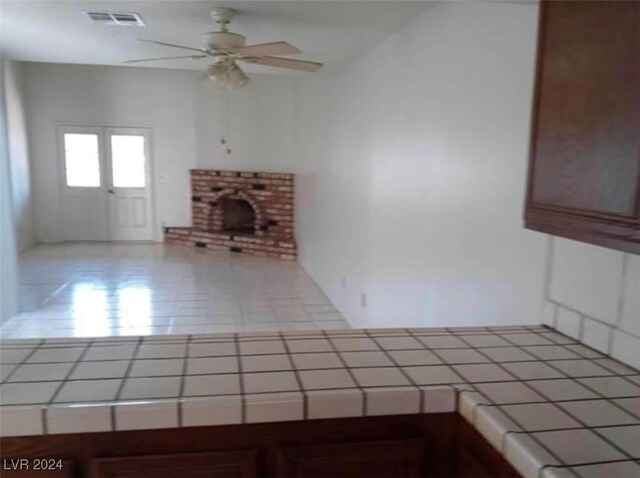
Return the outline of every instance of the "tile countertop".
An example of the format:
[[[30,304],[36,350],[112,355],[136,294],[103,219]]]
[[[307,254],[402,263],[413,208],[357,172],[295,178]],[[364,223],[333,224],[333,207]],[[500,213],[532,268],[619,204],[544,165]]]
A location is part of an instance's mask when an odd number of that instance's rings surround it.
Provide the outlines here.
[[[387,329],[250,333],[203,335],[5,340],[0,343],[0,436],[95,432],[381,415],[459,412],[527,478],[640,476],[640,373],[544,326],[425,329]]]

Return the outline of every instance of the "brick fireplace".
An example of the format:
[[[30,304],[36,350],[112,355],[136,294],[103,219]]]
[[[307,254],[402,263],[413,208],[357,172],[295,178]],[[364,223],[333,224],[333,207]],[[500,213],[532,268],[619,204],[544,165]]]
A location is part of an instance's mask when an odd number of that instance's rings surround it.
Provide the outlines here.
[[[196,169],[191,171],[192,227],[169,227],[165,229],[165,242],[174,244],[240,253],[294,260],[297,253],[294,237],[294,176],[289,174],[211,170]]]

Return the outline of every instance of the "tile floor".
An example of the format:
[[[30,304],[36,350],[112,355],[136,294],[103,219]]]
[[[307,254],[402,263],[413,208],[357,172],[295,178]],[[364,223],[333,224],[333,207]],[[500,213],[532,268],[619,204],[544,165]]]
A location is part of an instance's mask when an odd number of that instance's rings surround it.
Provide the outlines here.
[[[278,330],[341,329],[350,327],[314,282],[297,263],[159,244],[58,244],[35,246],[21,255],[21,313],[0,326],[0,338],[118,336],[161,334],[186,334]]]

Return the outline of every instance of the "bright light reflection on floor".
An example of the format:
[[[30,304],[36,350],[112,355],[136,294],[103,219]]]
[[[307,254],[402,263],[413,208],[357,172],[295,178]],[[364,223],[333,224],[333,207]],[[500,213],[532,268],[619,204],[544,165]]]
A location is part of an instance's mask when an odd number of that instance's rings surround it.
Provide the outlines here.
[[[118,321],[119,327],[130,328],[136,328],[135,334],[150,334],[152,323],[152,311],[151,298],[152,292],[148,286],[137,285],[120,288],[117,292],[117,301],[120,314]]]
[[[81,283],[74,284],[72,294],[72,305],[73,335],[78,336],[94,336],[109,335],[109,325],[107,305],[107,293],[105,289],[95,289],[95,282]]]

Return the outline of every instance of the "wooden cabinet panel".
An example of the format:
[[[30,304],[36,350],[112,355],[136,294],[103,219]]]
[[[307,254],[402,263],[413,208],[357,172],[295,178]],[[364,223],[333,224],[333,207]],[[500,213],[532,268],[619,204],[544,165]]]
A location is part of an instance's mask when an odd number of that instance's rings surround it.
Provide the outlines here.
[[[252,478],[257,476],[257,451],[228,451],[224,452],[141,456],[132,456],[96,459],[94,463],[92,476],[99,478],[237,478]]]
[[[538,55],[527,204],[525,218],[526,226],[532,229],[625,250],[640,253],[640,1],[577,1],[545,1],[541,4]]]
[[[424,460],[423,450],[425,445],[423,440],[403,440],[376,442],[336,444],[337,445],[294,447],[280,449],[278,455],[277,476],[281,478],[357,478],[361,477],[374,478],[411,478],[423,476]]]
[[[458,459],[456,477],[461,478],[517,478],[521,476],[489,442],[488,442],[467,422],[463,419],[460,419],[458,425],[458,451],[457,455]]]

